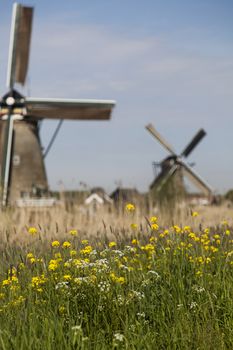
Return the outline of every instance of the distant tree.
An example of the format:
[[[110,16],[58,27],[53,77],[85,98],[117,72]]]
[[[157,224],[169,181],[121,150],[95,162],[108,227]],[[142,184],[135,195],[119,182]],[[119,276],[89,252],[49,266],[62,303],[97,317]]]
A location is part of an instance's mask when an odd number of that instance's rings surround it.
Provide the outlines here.
[[[231,201],[232,203],[233,201],[233,189],[229,190],[225,195],[225,197],[226,199]]]

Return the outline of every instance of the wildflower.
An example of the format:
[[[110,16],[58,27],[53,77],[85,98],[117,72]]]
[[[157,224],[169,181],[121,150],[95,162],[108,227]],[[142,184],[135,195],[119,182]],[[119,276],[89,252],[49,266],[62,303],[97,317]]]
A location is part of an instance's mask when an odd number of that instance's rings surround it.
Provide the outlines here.
[[[70,256],[72,257],[77,255],[77,251],[75,250],[70,250]]]
[[[56,240],[51,243],[52,247],[59,247],[60,246],[60,242]]]
[[[54,271],[58,268],[59,264],[58,260],[56,260],[52,259],[52,261],[51,259],[48,266],[48,270],[50,271]]]
[[[10,283],[11,285],[11,280],[10,279],[6,279],[2,281],[2,285],[5,286],[9,285]]]
[[[37,230],[35,227],[30,227],[28,228],[28,232],[30,235],[34,235],[37,234],[38,231]]]
[[[134,245],[138,245],[138,243],[139,243],[137,239],[132,239],[131,243]]]
[[[228,228],[225,232],[225,233],[228,237],[230,234],[230,230]]]
[[[197,276],[201,277],[202,275],[202,273],[199,269],[196,273]]]
[[[154,230],[158,230],[159,226],[158,224],[154,223],[151,224],[151,229]]]
[[[84,255],[88,255],[92,252],[93,248],[89,245],[88,244],[85,248],[80,251],[80,253]]]
[[[126,211],[130,212],[134,212],[135,211],[135,207],[132,203],[128,203],[128,205],[127,203],[125,207]]]
[[[18,264],[18,270],[23,270],[25,268],[25,264],[22,262]]]
[[[210,248],[213,253],[217,252],[218,250],[218,248],[213,246],[210,247]]]
[[[117,277],[113,271],[110,275],[110,277],[112,280],[112,281],[120,284],[124,284],[125,282],[125,278],[123,277]]]
[[[65,281],[71,281],[72,279],[71,275],[67,274],[68,275],[64,275],[63,277]]]
[[[116,246],[116,242],[113,241],[108,243],[110,244],[108,245],[110,249],[111,248],[112,248]]]
[[[130,225],[131,229],[136,230],[138,227],[138,225],[134,223],[133,223]]]
[[[182,230],[181,229],[178,225],[174,225],[173,227],[176,233],[181,233]]]
[[[79,232],[75,229],[73,229],[69,231],[69,234],[72,236],[76,236],[78,233]]]
[[[62,256],[60,252],[54,254],[55,259],[62,261],[60,260],[62,260]]]
[[[153,253],[155,250],[155,246],[151,244],[147,244],[146,246],[145,244],[144,250],[148,252],[149,253]]]
[[[59,306],[58,310],[60,315],[66,314],[65,313],[66,309],[65,306]]]
[[[157,222],[158,218],[156,216],[152,216],[150,219],[150,221],[152,224]]]
[[[114,335],[114,339],[117,341],[122,342],[124,341],[124,335],[120,333],[115,333]]]
[[[71,245],[71,243],[67,241],[65,241],[65,243],[64,241],[62,245],[63,247],[64,248],[69,248]]]
[[[228,226],[228,224],[227,220],[223,220],[221,224],[224,226]]]
[[[33,252],[32,254],[31,252],[27,254],[26,257],[28,259],[30,259],[34,257]]]
[[[82,240],[81,243],[83,245],[87,245],[89,243],[88,240]]]
[[[47,277],[46,279],[43,273],[42,275],[38,276],[36,276],[32,277],[31,284],[32,287],[37,289],[37,291],[39,291],[38,289],[41,288],[42,285],[46,283],[47,279]]]
[[[196,302],[192,301],[190,305],[190,309],[195,309],[198,305]]]
[[[195,211],[194,212],[193,211],[191,215],[193,216],[191,217],[196,217],[200,214],[196,211]]]

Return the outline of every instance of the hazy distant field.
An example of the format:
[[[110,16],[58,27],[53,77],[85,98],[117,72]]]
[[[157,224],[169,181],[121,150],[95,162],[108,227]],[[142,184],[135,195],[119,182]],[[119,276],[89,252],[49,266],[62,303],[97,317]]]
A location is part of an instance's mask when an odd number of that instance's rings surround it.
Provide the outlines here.
[[[130,206],[118,216],[101,212],[95,216],[88,217],[75,210],[71,214],[62,209],[53,209],[43,213],[13,212],[2,213],[0,227],[1,239],[0,292],[0,349],[170,349],[233,349],[233,219],[232,210],[222,207],[185,209],[172,219],[168,213],[147,216]]]

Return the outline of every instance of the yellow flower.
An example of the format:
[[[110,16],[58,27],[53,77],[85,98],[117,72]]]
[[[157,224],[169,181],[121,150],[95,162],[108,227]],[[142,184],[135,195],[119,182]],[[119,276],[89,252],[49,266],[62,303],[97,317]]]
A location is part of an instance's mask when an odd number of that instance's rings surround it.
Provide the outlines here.
[[[197,271],[196,274],[196,275],[200,277],[204,274],[200,271]]]
[[[36,233],[38,232],[37,229],[35,227],[29,227],[28,229],[28,233],[32,235],[38,234]]]
[[[52,247],[59,247],[60,246],[60,242],[56,240],[51,243]]]
[[[88,255],[92,252],[93,248],[89,245],[87,246],[83,249],[79,252],[84,255]]]
[[[62,245],[63,247],[64,248],[69,248],[71,245],[71,243],[67,241],[65,241],[65,243],[64,241]]]
[[[152,216],[150,219],[151,224],[152,223],[156,223],[158,219],[156,216]]]
[[[192,214],[192,217],[197,217],[199,215],[197,211],[193,211],[195,212],[192,212],[191,216]]]
[[[48,266],[48,270],[50,271],[54,271],[58,268],[59,264],[58,260],[56,260],[52,259],[52,261],[51,259]]]
[[[154,223],[152,224],[151,225],[151,229],[154,230],[158,230],[159,226],[158,224]]]
[[[128,203],[128,205],[127,203],[125,207],[126,211],[130,212],[134,212],[135,211],[135,207],[132,203]]]
[[[75,229],[73,229],[69,231],[69,234],[73,236],[76,236],[78,233],[79,232]]]
[[[225,232],[225,234],[229,236],[230,234],[230,230],[228,228]]]
[[[45,284],[45,283],[47,280],[44,275],[43,273],[42,275],[33,277],[32,276],[31,285],[34,288],[40,288],[41,286],[41,285]]]
[[[130,225],[131,229],[136,230],[138,227],[138,225],[134,223],[133,223]]]
[[[65,306],[59,306],[58,310],[60,315],[63,315],[64,314],[66,310]]]
[[[173,227],[176,233],[180,233],[182,231],[180,227],[178,225],[174,225]]]
[[[88,240],[82,240],[81,243],[83,245],[87,245],[89,243]]]
[[[72,257],[76,255],[77,255],[77,251],[75,250],[70,250],[70,256]]]
[[[7,279],[6,279],[2,281],[2,285],[5,286],[11,284],[11,280]]]
[[[213,239],[219,239],[221,237],[217,234],[216,233],[213,237],[215,238]]]
[[[113,271],[110,275],[110,277],[112,280],[112,281],[120,284],[124,284],[126,281],[124,277],[117,277]]]
[[[71,275],[67,274],[68,275],[64,275],[63,277],[65,281],[71,281],[72,278]]]
[[[134,239],[130,242],[134,245],[138,245],[138,243],[139,243],[137,239]]]
[[[34,257],[33,253],[28,253],[26,256],[27,259],[30,259]]]
[[[113,242],[109,242],[109,248],[117,247],[115,246],[117,245],[116,242],[112,241]]]
[[[23,270],[25,267],[25,265],[22,261],[20,264],[19,262],[18,268],[19,270]]]

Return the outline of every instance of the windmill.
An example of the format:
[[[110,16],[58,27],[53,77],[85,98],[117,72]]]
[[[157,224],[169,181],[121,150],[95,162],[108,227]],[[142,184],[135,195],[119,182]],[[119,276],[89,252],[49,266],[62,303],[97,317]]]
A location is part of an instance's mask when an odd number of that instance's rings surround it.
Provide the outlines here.
[[[63,120],[106,120],[110,119],[112,110],[116,101],[108,100],[62,99],[48,98],[33,98],[25,97],[15,89],[15,83],[25,85],[29,60],[30,44],[33,16],[33,8],[24,6],[15,2],[13,8],[9,52],[7,79],[7,85],[8,91],[0,100],[0,154],[1,176],[1,200],[3,208],[8,204],[14,204],[17,199],[27,197],[36,197],[45,196],[48,191],[48,185],[44,162],[44,156],[41,145],[39,133],[39,127],[42,120],[47,119],[60,119],[59,128]]]
[[[201,140],[207,133],[202,129],[199,130],[190,142],[179,155],[173,149],[158,132],[151,123],[145,127],[159,142],[167,151],[171,154],[159,163],[160,167],[160,171],[159,172],[150,186],[150,190],[154,193],[155,197],[163,195],[164,187],[169,187],[168,191],[173,192],[172,195],[176,197],[185,193],[184,181],[183,176],[187,177],[194,185],[197,188],[206,196],[211,197],[212,195],[212,190],[210,186],[194,171],[192,167],[185,162],[185,160],[190,154]]]

